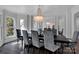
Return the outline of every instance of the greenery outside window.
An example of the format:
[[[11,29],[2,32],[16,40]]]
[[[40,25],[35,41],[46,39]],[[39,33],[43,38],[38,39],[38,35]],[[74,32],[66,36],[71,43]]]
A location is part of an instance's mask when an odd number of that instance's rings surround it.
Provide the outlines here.
[[[7,28],[7,36],[13,36],[14,34],[14,21],[12,17],[8,17],[6,18]]]

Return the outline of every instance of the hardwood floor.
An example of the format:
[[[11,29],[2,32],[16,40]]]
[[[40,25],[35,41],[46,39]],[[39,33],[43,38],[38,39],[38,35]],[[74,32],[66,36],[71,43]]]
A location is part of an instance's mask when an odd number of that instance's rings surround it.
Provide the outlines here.
[[[25,51],[21,45],[21,41],[20,40],[17,44],[16,40],[15,42],[11,42],[7,44],[3,45],[5,46],[0,47],[0,54],[51,54],[53,53],[43,48],[39,49],[35,47],[33,47],[33,46],[28,49],[27,47],[26,47]],[[65,49],[63,54],[72,54],[72,51],[68,48],[66,49]],[[78,43],[75,48],[76,48],[76,52],[78,55],[79,51],[79,43]],[[61,51],[58,53],[56,54],[62,54],[60,53]]]

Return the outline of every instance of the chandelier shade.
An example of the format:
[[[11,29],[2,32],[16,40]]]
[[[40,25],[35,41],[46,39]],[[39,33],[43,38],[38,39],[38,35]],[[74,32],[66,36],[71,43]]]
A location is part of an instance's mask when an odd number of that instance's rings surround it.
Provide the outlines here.
[[[42,22],[44,18],[43,14],[42,16],[42,11],[39,5],[39,8],[37,10],[37,14],[38,15],[34,16],[34,20],[38,22]]]

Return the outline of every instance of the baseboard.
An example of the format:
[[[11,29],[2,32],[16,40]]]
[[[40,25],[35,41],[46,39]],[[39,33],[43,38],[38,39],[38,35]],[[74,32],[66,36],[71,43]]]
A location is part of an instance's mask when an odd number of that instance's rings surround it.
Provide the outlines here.
[[[3,44],[2,44],[1,48],[2,47],[7,44],[11,43],[12,42],[16,42],[18,40],[12,40],[14,41],[7,42]]]

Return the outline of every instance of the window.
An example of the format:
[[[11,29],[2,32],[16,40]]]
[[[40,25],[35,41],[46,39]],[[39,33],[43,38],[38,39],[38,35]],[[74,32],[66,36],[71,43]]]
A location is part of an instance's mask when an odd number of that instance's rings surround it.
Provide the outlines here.
[[[9,36],[13,36],[14,34],[14,21],[12,17],[8,17],[6,18],[7,30],[6,29],[7,33],[6,35]]]
[[[79,31],[79,17],[77,17],[76,20],[76,26],[75,26],[77,31]]]

